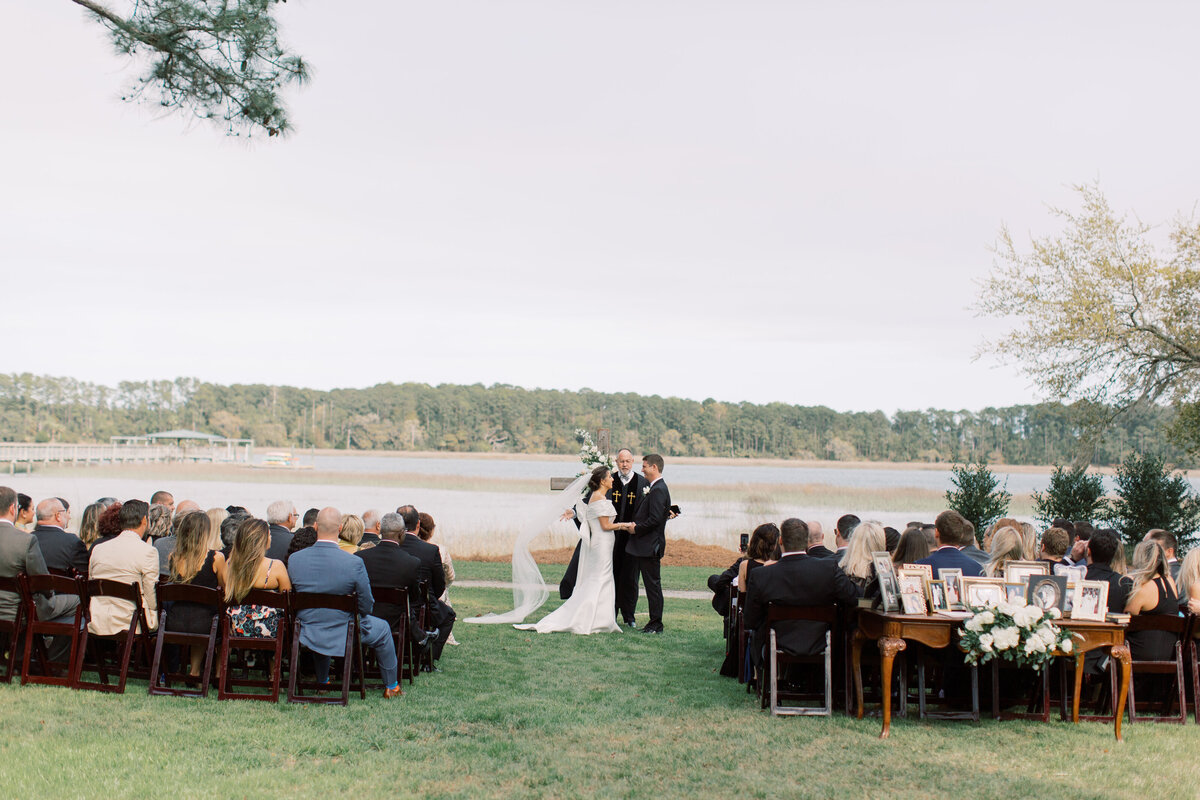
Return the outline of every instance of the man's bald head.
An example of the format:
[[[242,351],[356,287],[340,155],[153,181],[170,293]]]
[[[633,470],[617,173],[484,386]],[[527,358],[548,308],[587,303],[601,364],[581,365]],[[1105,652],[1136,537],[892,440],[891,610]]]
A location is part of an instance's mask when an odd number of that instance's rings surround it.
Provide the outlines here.
[[[61,501],[56,498],[47,498],[38,503],[35,511],[36,521],[40,524],[44,523],[52,525],[57,525],[56,517],[65,511],[64,507]]]
[[[337,540],[341,524],[341,512],[337,509],[333,507],[324,507],[318,514],[315,524],[318,540]]]
[[[201,511],[199,504],[190,500],[183,500],[175,505],[175,515],[181,517],[189,513]]]
[[[814,520],[807,523],[809,530],[808,548],[824,544],[824,533],[820,522]]]

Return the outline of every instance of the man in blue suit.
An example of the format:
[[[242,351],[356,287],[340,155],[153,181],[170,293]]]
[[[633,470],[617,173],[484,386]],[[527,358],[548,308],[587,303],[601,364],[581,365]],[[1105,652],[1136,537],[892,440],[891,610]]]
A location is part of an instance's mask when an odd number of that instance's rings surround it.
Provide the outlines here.
[[[977,577],[983,574],[979,563],[962,552],[962,548],[974,544],[974,526],[957,512],[948,509],[939,514],[935,521],[935,538],[939,547],[929,556],[914,563],[931,565],[935,578],[938,574],[938,570],[944,568],[961,569],[963,577]]]
[[[375,605],[366,568],[362,560],[340,549],[337,543],[342,514],[336,508],[328,507],[320,511],[316,522],[317,542],[310,547],[293,553],[289,559],[288,570],[294,590],[300,592],[339,594],[357,593],[362,645],[374,649],[385,687],[384,698],[390,698],[402,694],[397,677],[397,658],[390,627],[384,620],[369,615]],[[327,682],[331,656],[351,656],[345,652],[347,613],[327,609],[306,609],[298,612],[298,619],[301,625],[301,644],[313,652],[318,681]]]

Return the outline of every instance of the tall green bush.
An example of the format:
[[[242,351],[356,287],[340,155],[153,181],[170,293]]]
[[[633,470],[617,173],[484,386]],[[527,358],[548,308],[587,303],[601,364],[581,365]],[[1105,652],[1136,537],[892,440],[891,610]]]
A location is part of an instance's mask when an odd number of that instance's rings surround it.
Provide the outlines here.
[[[1127,543],[1136,543],[1151,529],[1160,528],[1171,532],[1177,537],[1181,551],[1193,540],[1200,525],[1200,499],[1183,473],[1175,475],[1175,469],[1160,456],[1133,453],[1129,455],[1119,467],[1116,477],[1118,495],[1107,518]]]
[[[977,542],[982,540],[983,531],[994,521],[1006,515],[1012,495],[1006,491],[1006,484],[1000,488],[998,479],[982,460],[973,464],[951,466],[951,481],[955,488],[945,493],[948,507],[962,515],[974,525]]]
[[[1104,518],[1108,512],[1108,503],[1104,496],[1103,478],[1099,474],[1086,474],[1086,467],[1074,469],[1056,465],[1051,475],[1049,485],[1045,493],[1033,491],[1035,517],[1047,526],[1056,518],[1093,521]]]

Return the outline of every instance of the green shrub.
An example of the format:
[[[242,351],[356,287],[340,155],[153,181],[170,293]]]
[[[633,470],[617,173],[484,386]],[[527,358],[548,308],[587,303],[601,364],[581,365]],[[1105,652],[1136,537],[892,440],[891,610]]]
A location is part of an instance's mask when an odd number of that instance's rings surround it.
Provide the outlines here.
[[[1049,485],[1045,493],[1033,491],[1035,517],[1047,526],[1056,518],[1092,521],[1105,518],[1108,512],[1108,503],[1104,496],[1103,477],[1097,474],[1086,475],[1086,467],[1071,469],[1056,465],[1051,475]]]
[[[977,541],[982,541],[982,535],[987,526],[1007,513],[1011,496],[1005,489],[1006,485],[997,489],[999,482],[984,461],[973,464],[951,466],[951,480],[955,488],[946,492],[946,500],[949,508],[959,513],[973,524]]]
[[[1174,474],[1174,468],[1166,464],[1163,456],[1134,454],[1129,455],[1119,467],[1116,477],[1118,497],[1112,504],[1108,520],[1126,542],[1132,544],[1140,541],[1147,531],[1157,528],[1169,531],[1176,536],[1182,552],[1194,538],[1200,523],[1200,500],[1184,474]]]

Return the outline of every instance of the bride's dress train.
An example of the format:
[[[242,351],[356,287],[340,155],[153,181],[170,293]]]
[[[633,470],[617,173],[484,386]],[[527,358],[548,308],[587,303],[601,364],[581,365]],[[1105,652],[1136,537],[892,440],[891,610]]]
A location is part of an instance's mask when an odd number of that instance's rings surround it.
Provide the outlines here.
[[[540,633],[559,632],[582,634],[620,632],[615,613],[615,585],[612,569],[612,562],[615,532],[603,530],[597,520],[601,517],[616,518],[616,509],[610,501],[602,498],[586,505],[582,499],[576,505],[576,513],[581,521],[580,534],[582,538],[576,586],[570,598],[559,607],[535,624],[513,626],[522,630],[534,630]]]

